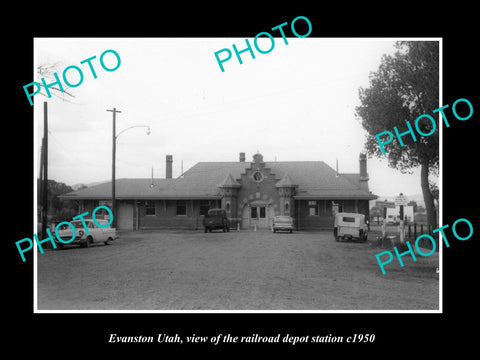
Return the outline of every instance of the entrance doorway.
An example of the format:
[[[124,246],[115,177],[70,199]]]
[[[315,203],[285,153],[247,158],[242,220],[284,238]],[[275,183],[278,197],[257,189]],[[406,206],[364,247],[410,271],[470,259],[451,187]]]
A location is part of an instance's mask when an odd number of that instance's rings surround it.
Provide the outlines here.
[[[245,206],[242,213],[242,228],[251,228],[255,227],[258,229],[267,229],[271,227],[271,222],[273,218],[274,214],[272,215],[274,211],[272,207],[266,202],[255,201]]]
[[[268,228],[268,218],[266,215],[266,206],[254,206],[250,207],[250,216],[251,224],[257,226],[257,228]]]

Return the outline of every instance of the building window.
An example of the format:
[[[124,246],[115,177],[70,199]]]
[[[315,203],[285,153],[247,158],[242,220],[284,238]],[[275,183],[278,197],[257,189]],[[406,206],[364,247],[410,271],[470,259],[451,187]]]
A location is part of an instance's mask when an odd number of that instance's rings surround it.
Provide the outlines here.
[[[148,215],[156,215],[156,211],[155,202],[153,201],[145,201],[145,214]]]
[[[287,214],[288,216],[289,212],[289,202],[285,202],[285,214]]]
[[[260,171],[256,171],[253,175],[253,177],[254,181],[258,182],[258,183],[262,181],[263,179],[263,175]]]
[[[199,206],[199,214],[202,215],[207,215],[210,208],[210,204],[209,200],[201,200]]]
[[[319,207],[317,201],[313,200],[314,201],[308,201],[309,215],[310,216],[318,216],[319,214]]]
[[[187,215],[187,208],[186,201],[182,200],[178,200],[176,206],[176,215],[179,216],[183,216]]]
[[[251,207],[251,218],[257,218],[257,207]]]
[[[226,202],[226,211],[230,211],[230,202]]]
[[[96,211],[96,218],[100,219],[104,219],[108,220],[110,219],[110,215],[105,208],[101,208]],[[111,210],[111,202],[103,201],[99,201],[99,206],[106,206],[110,208]]]
[[[266,216],[266,208],[264,207],[260,207],[260,218],[265,218]]]

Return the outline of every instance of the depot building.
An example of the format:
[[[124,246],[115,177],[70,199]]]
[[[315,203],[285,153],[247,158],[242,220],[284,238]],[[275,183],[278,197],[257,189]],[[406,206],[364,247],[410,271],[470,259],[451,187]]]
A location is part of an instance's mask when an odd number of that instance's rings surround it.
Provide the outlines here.
[[[201,229],[204,215],[212,208],[224,208],[232,220],[232,228],[248,229],[253,228],[271,228],[273,217],[277,215],[288,215],[294,218],[296,228],[302,230],[332,228],[336,212],[358,212],[369,216],[369,200],[378,198],[369,191],[366,155],[360,154],[359,160],[359,173],[341,174],[322,161],[265,161],[260,153],[255,153],[251,162],[246,161],[244,153],[240,153],[238,161],[228,162],[199,162],[178,178],[172,178],[172,167],[173,159],[171,155],[166,155],[166,178],[117,179],[115,185],[117,215],[117,228],[121,230],[162,229]],[[61,199],[72,199],[76,201],[79,213],[91,212],[99,205],[111,206],[111,181],[61,195]]]

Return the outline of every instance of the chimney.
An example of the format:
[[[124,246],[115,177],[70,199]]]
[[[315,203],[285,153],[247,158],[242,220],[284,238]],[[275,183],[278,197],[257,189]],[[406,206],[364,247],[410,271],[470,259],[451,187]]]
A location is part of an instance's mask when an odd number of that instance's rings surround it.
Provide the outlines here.
[[[241,162],[245,162],[245,152],[240,152],[239,155],[239,161]]]
[[[171,155],[166,155],[166,177],[167,179],[171,179],[172,177],[172,170],[173,156]]]
[[[367,159],[366,154],[362,153],[361,152],[359,157],[360,177],[360,181],[368,181],[369,179],[367,171]]]

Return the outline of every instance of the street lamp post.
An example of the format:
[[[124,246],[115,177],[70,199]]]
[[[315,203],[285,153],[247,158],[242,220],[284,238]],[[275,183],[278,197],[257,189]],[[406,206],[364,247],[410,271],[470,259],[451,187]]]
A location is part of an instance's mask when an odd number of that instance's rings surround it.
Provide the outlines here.
[[[112,210],[112,227],[116,228],[116,211],[115,188],[115,167],[116,145],[116,112],[120,113],[122,112],[115,109],[117,108],[113,108],[113,110],[109,110],[107,109],[108,112],[112,112],[113,114],[112,133]]]
[[[120,113],[122,112],[115,109],[117,108],[113,108],[113,110],[106,110],[113,113],[112,136],[112,208],[111,206],[112,214],[112,227],[116,228],[117,223],[116,204],[115,183],[116,157],[116,142],[119,136],[124,132],[130,129],[138,127],[147,127],[147,135],[151,134],[150,133],[150,127],[146,125],[139,125],[131,126],[123,130],[118,134],[116,134],[116,113]]]

